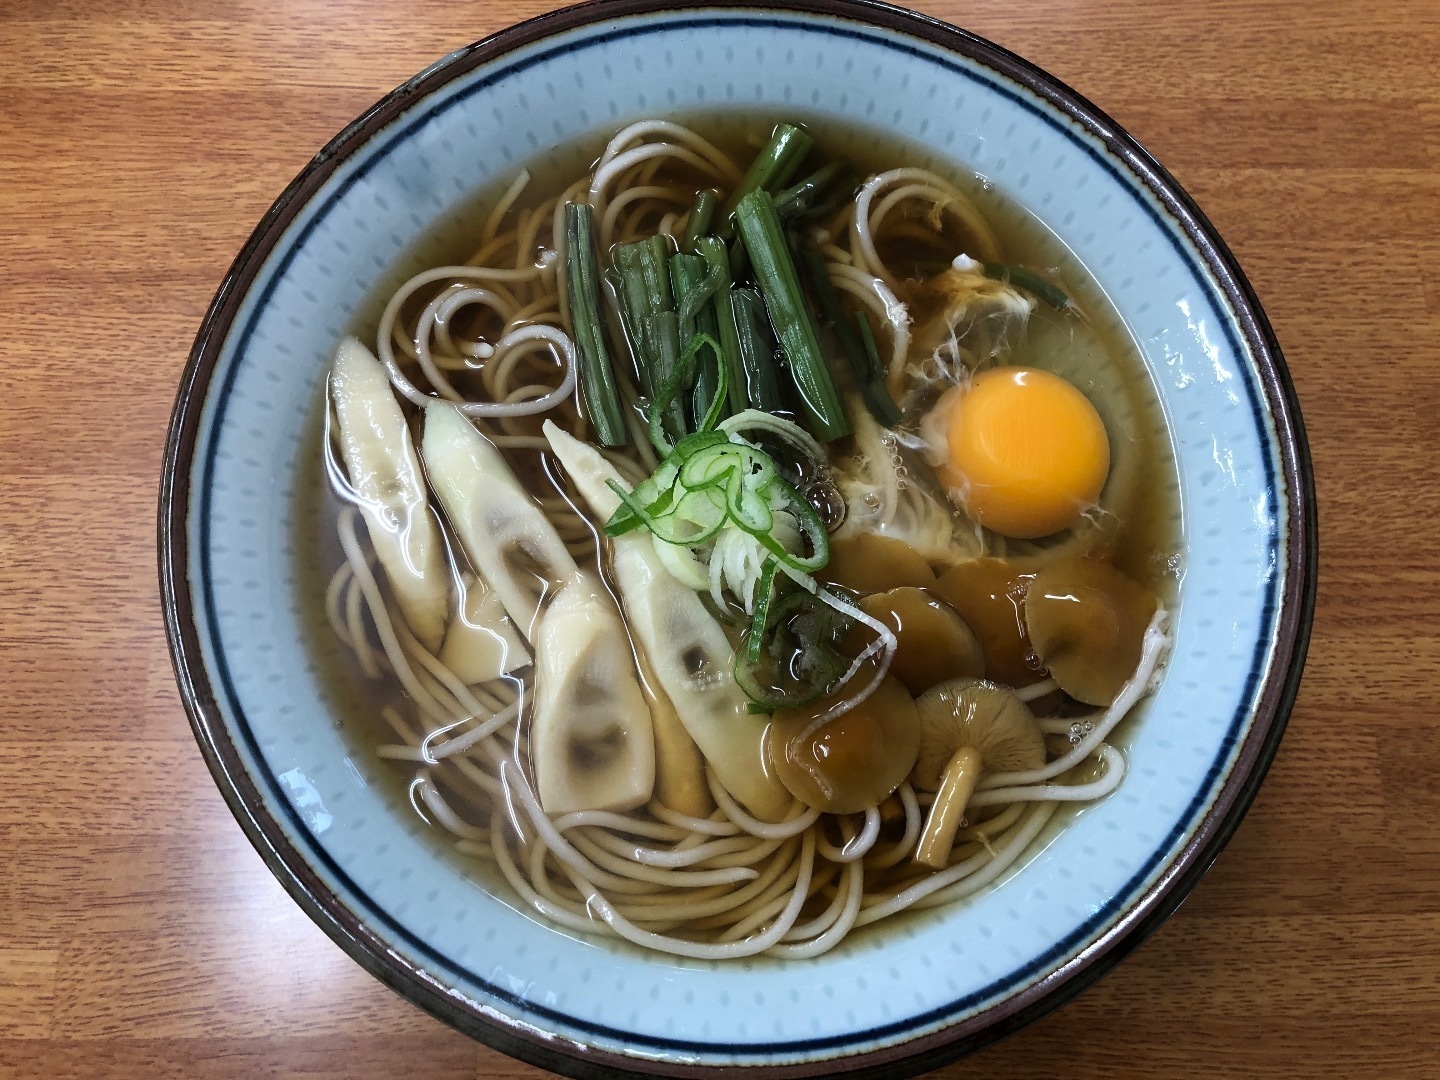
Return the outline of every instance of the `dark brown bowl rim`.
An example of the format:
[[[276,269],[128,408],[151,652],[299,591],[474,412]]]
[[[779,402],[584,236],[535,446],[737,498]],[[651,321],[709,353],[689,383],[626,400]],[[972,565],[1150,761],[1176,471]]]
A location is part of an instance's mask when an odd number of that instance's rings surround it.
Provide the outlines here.
[[[1284,536],[1287,566],[1270,667],[1259,695],[1255,716],[1224,785],[1178,855],[1119,918],[1069,962],[978,1014],[908,1041],[860,1053],[786,1065],[745,1067],[746,1074],[765,1077],[913,1075],[975,1050],[1039,1017],[1088,987],[1137,946],[1177,908],[1238,827],[1274,757],[1298,688],[1312,620],[1318,553],[1313,477],[1298,402],[1277,341],[1248,281],[1218,234],[1180,185],[1131,137],[1087,100],[1028,62],[965,30],[873,0],[595,0],[523,22],[450,55],[387,95],[331,141],[286,188],[248,239],[219,288],[193,346],[177,394],[164,457],[159,503],[160,581],[169,643],[181,695],[206,763],[238,822],[286,890],[327,934],[379,980],[454,1028],[515,1057],[569,1076],[712,1075],[716,1067],[659,1061],[578,1045],[461,1005],[433,973],[413,966],[390,949],[381,934],[326,886],[267,811],[223,720],[203,665],[190,592],[186,524],[190,511],[190,478],[202,405],[230,327],[253,280],[285,229],[340,164],[412,103],[481,64],[563,31],[629,16],[696,10],[802,13],[837,17],[928,43],[982,64],[1025,87],[1098,140],[1150,191],[1195,247],[1236,320],[1236,328],[1258,371],[1261,391],[1274,422],[1288,511]]]

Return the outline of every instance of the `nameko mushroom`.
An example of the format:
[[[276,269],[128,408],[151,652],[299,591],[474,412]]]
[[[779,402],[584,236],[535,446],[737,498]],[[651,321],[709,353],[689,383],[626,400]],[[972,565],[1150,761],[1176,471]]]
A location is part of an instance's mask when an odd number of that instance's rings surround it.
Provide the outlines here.
[[[983,773],[1002,773],[1040,768],[1046,760],[1043,732],[1027,705],[1012,692],[993,683],[971,678],[959,678],[937,684],[916,701],[920,719],[920,747],[911,779],[916,790],[936,792],[916,849],[915,861],[937,869],[947,865],[957,830],[964,819],[965,809]]]
[[[1025,624],[1032,647],[1059,687],[1077,701],[1099,706],[1110,706],[1141,660],[1143,639],[1158,606],[1154,595],[1108,564],[1091,558],[1073,558],[1042,569],[1030,583],[1024,599]]]

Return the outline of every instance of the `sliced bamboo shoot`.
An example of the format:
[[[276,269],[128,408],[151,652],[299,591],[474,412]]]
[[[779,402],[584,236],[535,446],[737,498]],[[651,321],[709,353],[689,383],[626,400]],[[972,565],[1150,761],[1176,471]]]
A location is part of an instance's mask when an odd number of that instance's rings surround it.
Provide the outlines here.
[[[330,375],[330,391],[337,418],[340,452],[367,526],[370,541],[408,626],[428,650],[437,650],[444,636],[448,607],[448,579],[438,525],[429,512],[425,485],[405,419],[392,391],[385,369],[370,351],[354,337],[346,337],[337,349]]]
[[[507,612],[525,637],[534,641],[535,621],[548,588],[576,573],[577,566],[537,502],[522,487],[497,448],[454,405],[438,401],[427,406],[421,450],[431,483],[472,565],[499,596]]]
[[[652,796],[655,766],[650,714],[636,675],[624,627],[610,597],[595,576],[578,570],[562,583],[539,618],[534,641],[537,656],[536,699],[532,731],[532,750],[539,798],[546,813],[553,815],[589,810],[626,810],[645,804]]]
[[[655,745],[655,799],[670,810],[697,818],[706,818],[714,811],[715,805],[705,779],[703,758],[648,661],[643,648],[636,648],[635,653],[642,688],[649,706]]]
[[[661,563],[647,534],[636,532],[613,538],[613,572],[631,629],[683,725],[728,792],[758,819],[780,821],[793,801],[768,764],[764,751],[764,735],[770,717],[749,713],[748,700],[732,676],[733,650],[722,629],[695,592],[676,580]],[[594,448],[547,422],[543,430],[556,454],[594,513],[605,520],[620,502],[605,481],[623,482],[613,466]]]
[[[529,664],[532,656],[507,616],[499,595],[473,576],[466,574],[463,581],[461,598],[446,634],[438,659],[464,683],[471,685],[491,681]]]

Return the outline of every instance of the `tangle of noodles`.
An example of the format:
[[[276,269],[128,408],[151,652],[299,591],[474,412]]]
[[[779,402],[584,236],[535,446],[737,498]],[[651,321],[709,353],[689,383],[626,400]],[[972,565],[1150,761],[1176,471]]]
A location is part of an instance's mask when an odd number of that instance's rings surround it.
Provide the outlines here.
[[[1163,608],[1148,629],[1141,663],[1112,706],[1090,716],[1044,718],[1041,730],[1066,748],[1040,769],[984,776],[976,787],[947,865],[935,871],[912,860],[932,796],[904,783],[882,804],[854,814],[825,814],[796,803],[778,824],[761,821],[742,808],[711,768],[705,775],[715,811],[698,818],[657,801],[631,812],[544,813],[527,753],[531,668],[470,686],[412,634],[376,566],[360,512],[347,504],[335,519],[343,556],[324,594],[324,614],[365,678],[395,687],[379,714],[395,735],[377,750],[381,757],[413,770],[409,791],[416,812],[452,837],[461,854],[487,862],[536,916],[576,932],[614,936],[647,949],[699,959],[731,959],[762,954],[797,960],[830,951],[853,930],[908,910],[950,903],[997,881],[1016,863],[1062,803],[1095,801],[1115,789],[1125,774],[1125,756],[1107,739],[1151,685],[1168,641]],[[682,234],[697,190],[714,189],[722,200],[741,178],[743,167],[710,139],[671,121],[642,121],[622,129],[609,141],[591,173],[535,197],[533,177],[522,171],[492,207],[469,260],[420,272],[398,288],[381,313],[375,349],[399,398],[420,409],[436,398],[456,403],[501,450],[577,561],[607,575],[605,542],[552,462],[538,424],[547,417],[582,439],[588,427],[576,399],[577,361],[564,276],[564,203],[581,198],[592,206],[601,249],[659,233]],[[886,377],[896,385],[913,363],[911,321],[900,274],[881,257],[887,243],[916,229],[916,220],[957,225],[979,260],[999,259],[1002,243],[981,209],[950,181],[925,169],[897,168],[875,174],[812,237],[841,296],[879,326]],[[630,485],[642,483],[657,467],[637,407],[640,389],[622,373],[621,383],[633,445],[605,453]],[[1055,539],[1011,544],[1030,570],[1091,549],[1104,531],[1088,521]],[[342,500],[357,501],[334,449],[327,410],[326,462],[332,486]],[[1032,702],[1058,693],[1049,679],[1019,691]],[[722,602],[719,557],[705,579],[715,601]],[[982,551],[1005,555],[1006,541],[986,533]],[[851,707],[879,684],[882,667],[844,707]],[[812,722],[817,728],[842,705]]]

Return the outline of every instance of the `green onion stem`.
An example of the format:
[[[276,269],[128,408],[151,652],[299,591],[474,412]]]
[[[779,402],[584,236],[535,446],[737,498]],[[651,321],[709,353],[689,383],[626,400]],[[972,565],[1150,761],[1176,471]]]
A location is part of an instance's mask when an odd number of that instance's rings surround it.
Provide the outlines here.
[[[871,378],[862,385],[862,395],[873,416],[883,424],[893,427],[900,421],[902,414],[889,392],[885,380],[885,367],[880,357],[867,314],[864,310],[858,310],[855,315]]]
[[[667,429],[667,422],[673,418],[675,409],[680,403],[683,389],[694,384],[697,355],[705,348],[718,349],[718,344],[714,338],[706,334],[695,334],[683,350],[677,354],[659,391],[649,410],[649,432],[652,444],[663,455],[669,455],[688,438],[710,433],[718,422],[725,402],[721,399],[725,393],[725,372],[721,370],[708,407],[696,422],[696,430],[688,435],[674,436]],[[666,319],[666,314],[656,318]]]
[[[804,417],[813,434],[821,441],[830,441],[849,434],[851,429],[801,290],[799,278],[770,194],[756,190],[741,200],[734,215],[740,235],[754,269],[754,275],[799,394]]]
[[[717,343],[720,334],[712,300],[728,276],[710,265],[699,255],[680,253],[671,257],[670,272],[676,298],[678,302],[680,339],[688,342],[698,333]],[[719,383],[722,358],[715,349],[707,348],[696,357],[694,383],[690,410],[691,430],[696,430],[714,400]]]
[[[671,443],[684,437],[687,425],[680,393],[687,381],[681,362],[679,319],[674,311],[663,311],[652,316],[644,322],[646,336],[653,345],[653,379],[656,386],[656,394],[650,405],[652,433],[658,423]]]
[[[884,372],[863,312],[859,313],[861,339],[846,318],[823,256],[815,250],[807,248],[801,251],[801,257],[824,321],[829,324],[849,362],[868,408],[878,421],[887,426],[892,426],[900,420],[900,411],[888,394],[884,381]]]
[[[778,375],[776,348],[763,301],[757,292],[746,289],[733,289],[728,300],[735,324],[744,391],[751,407],[767,413],[776,413],[785,410],[786,406]]]
[[[683,253],[672,256],[670,268],[681,325],[682,337],[688,340],[697,330],[697,319],[710,308],[714,296],[727,284],[725,269],[711,265],[702,255]]]
[[[646,240],[617,246],[614,258],[621,277],[620,294],[626,310],[626,321],[637,348],[641,376],[653,413],[662,388],[668,386],[679,361],[683,340],[679,315],[676,311],[669,267],[671,251],[667,237],[657,235]],[[660,422],[667,439],[672,442],[686,435],[686,418],[683,403],[678,391],[661,408]]]
[[[740,279],[747,273],[750,265],[744,245],[738,239],[734,239],[729,245],[727,254],[730,272],[732,279]]]
[[[663,238],[658,238],[619,245],[615,248],[614,261],[620,274],[623,288],[622,295],[630,311],[638,318],[673,309],[673,304],[666,267],[669,252]]]
[[[591,206],[571,202],[565,206],[567,281],[571,322],[579,363],[578,379],[581,391],[581,402],[601,445],[609,447],[628,445],[629,437],[611,359],[606,346],[600,295],[600,280]]]
[[[985,276],[1008,283],[1033,294],[1048,305],[1059,311],[1070,310],[1073,306],[1072,301],[1063,290],[1038,273],[1022,267],[1005,264],[987,262],[982,264]]]
[[[853,175],[847,163],[841,162],[831,162],[775,196],[776,210],[782,221],[788,222],[813,214],[825,212],[853,189]],[[847,178],[852,181],[848,184],[840,182]]]
[[[747,379],[743,365],[739,335],[732,303],[731,279],[726,248],[723,242],[714,236],[705,236],[698,239],[696,246],[699,253],[704,259],[709,273],[717,277],[719,285],[712,302],[718,338],[721,348],[721,360],[727,369],[728,379],[728,407],[731,414],[741,412],[748,406],[747,393]]]
[[[789,182],[813,146],[813,140],[803,131],[789,124],[779,124],[774,130],[768,143],[755,159],[727,200],[722,214],[721,234],[728,238],[731,228],[730,221],[740,202],[754,191],[774,192]]]
[[[634,324],[631,310],[626,300],[624,282],[620,271],[613,264],[603,272],[606,289],[612,335],[612,340],[622,341],[629,354],[637,384],[647,396],[651,393],[646,366],[643,360],[638,327]]]
[[[623,320],[635,358],[641,383],[647,397],[653,399],[661,381],[656,376],[657,357],[654,345],[647,333],[647,321],[660,312],[673,310],[665,259],[668,249],[661,255],[650,241],[619,244],[614,250],[615,291],[620,301]]]
[[[707,189],[697,193],[688,217],[687,224],[680,250],[687,252],[695,252],[698,239],[708,234],[718,206],[718,197],[715,191]]]

